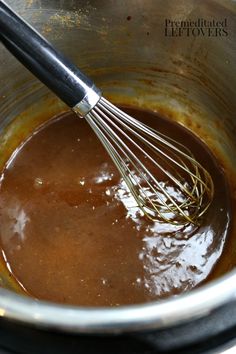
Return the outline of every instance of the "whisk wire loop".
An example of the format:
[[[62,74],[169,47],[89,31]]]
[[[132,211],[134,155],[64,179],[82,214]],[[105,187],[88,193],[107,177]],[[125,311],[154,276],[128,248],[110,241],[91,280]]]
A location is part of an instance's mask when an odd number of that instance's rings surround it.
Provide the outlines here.
[[[113,141],[114,144],[117,145],[117,148],[121,149],[123,153],[127,156],[123,149],[120,148],[119,143],[127,149],[127,147],[124,142],[108,125],[105,120],[100,122],[102,116],[112,125],[115,125],[113,121],[109,117],[105,116],[103,112],[98,109],[97,108],[95,114],[96,118],[99,122],[100,127],[107,129],[109,136]],[[178,209],[179,207],[179,212],[182,213],[182,211],[174,200],[174,199],[169,196],[166,191],[162,186],[151,173],[141,162],[133,152],[129,151],[132,156],[136,162],[136,165],[130,158],[130,162],[136,170],[138,174],[145,178],[145,174],[137,168],[137,164],[141,165],[142,168],[146,175],[148,175],[149,179],[152,179],[161,191],[166,197],[169,197],[174,206]],[[153,162],[162,172],[165,172],[168,177],[173,179],[178,186],[182,187],[178,180],[154,160],[152,156],[146,153],[143,148],[134,141],[126,133],[116,126],[117,130],[130,141],[134,144],[141,153],[143,153],[146,158],[148,157],[152,163]],[[157,193],[153,186],[149,182],[147,179],[147,183],[150,189],[155,193]],[[160,195],[161,202],[162,200],[162,205],[168,206]],[[156,204],[151,203],[156,210]],[[139,137],[142,138],[139,134],[135,134]],[[173,211],[171,207],[169,206],[170,211]],[[155,147],[151,144],[152,148]],[[112,139],[113,135],[115,137]],[[143,140],[146,142],[146,139]],[[132,172],[129,170],[131,174]],[[189,194],[191,198],[192,196]]]
[[[196,161],[193,155],[189,149],[175,140],[160,133],[125,113],[102,97],[95,107],[86,115],[86,119],[97,135],[109,153],[134,199],[139,207],[147,217],[154,221],[165,222],[177,225],[185,225],[190,223],[197,224],[200,217],[205,213],[209,206],[213,197],[214,189],[213,183],[210,175],[200,163]]]

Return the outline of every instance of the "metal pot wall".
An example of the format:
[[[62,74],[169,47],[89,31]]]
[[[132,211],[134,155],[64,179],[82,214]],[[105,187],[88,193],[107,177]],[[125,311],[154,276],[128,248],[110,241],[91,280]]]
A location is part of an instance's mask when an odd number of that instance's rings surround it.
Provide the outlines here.
[[[236,2],[228,0],[151,0],[147,1],[139,0],[120,1],[116,0],[7,0],[9,4],[77,63],[80,68],[93,78],[97,85],[103,89],[104,94],[116,102],[127,103],[158,111],[186,125],[204,139],[232,167],[231,176],[235,174],[236,84],[235,66],[236,58]],[[77,353],[90,352],[115,353],[123,352],[136,353],[151,353],[160,350],[173,349],[206,340],[210,341],[236,326],[236,272],[232,271],[217,280],[183,295],[154,303],[118,308],[82,308],[52,304],[27,298],[5,289],[0,289],[0,342],[5,346],[23,352],[37,353]],[[65,107],[1,46],[0,51],[0,128],[2,132],[7,125],[14,120],[21,122],[32,121],[29,129],[24,131],[25,135],[39,123],[44,109],[50,117]],[[187,20],[206,19],[227,20],[227,36],[175,35],[165,30],[165,19]],[[0,144],[5,153],[15,147],[5,135]],[[9,287],[7,279],[3,280],[4,286]]]

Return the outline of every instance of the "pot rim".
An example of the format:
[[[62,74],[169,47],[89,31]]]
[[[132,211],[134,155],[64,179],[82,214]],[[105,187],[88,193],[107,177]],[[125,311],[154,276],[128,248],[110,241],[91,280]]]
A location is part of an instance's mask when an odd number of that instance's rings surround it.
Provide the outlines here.
[[[37,327],[75,333],[103,333],[112,334],[116,333],[138,331],[150,329],[159,329],[181,324],[190,320],[204,317],[208,315],[216,309],[230,302],[236,300],[236,270],[234,270],[222,277],[187,293],[174,297],[145,304],[124,306],[118,308],[100,307],[83,307],[64,305],[33,299],[26,296],[17,294],[9,290],[4,289],[0,289],[0,317],[22,324],[32,325]]]

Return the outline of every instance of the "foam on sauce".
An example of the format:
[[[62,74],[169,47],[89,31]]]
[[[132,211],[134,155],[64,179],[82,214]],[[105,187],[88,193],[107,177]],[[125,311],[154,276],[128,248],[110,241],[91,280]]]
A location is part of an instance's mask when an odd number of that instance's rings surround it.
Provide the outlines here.
[[[0,239],[3,258],[9,270],[29,295],[38,298],[57,302],[90,306],[115,306],[146,302],[177,294],[191,289],[207,279],[221,255],[226,237],[230,229],[231,205],[228,188],[224,176],[215,159],[206,147],[186,129],[153,113],[126,109],[129,113],[155,128],[190,147],[195,156],[211,173],[216,188],[213,202],[200,227],[190,225],[183,227],[150,221],[142,217],[120,176],[102,145],[86,122],[71,113],[64,114],[44,125],[15,151],[1,175],[0,202]]]

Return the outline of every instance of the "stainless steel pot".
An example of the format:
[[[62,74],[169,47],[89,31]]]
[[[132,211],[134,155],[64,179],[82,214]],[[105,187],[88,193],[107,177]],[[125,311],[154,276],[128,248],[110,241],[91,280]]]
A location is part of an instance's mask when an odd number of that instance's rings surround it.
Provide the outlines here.
[[[151,0],[147,1],[141,0],[7,0],[8,3],[78,64],[103,90],[105,95],[115,101],[156,110],[188,126],[203,138],[231,168],[231,178],[236,173],[235,164],[236,101],[235,97],[236,87],[236,2],[232,0]],[[46,333],[50,331],[58,331],[69,334],[73,333],[79,341],[86,337],[97,341],[121,338],[137,339],[137,333],[148,348],[170,348],[203,340],[206,336],[212,337],[236,325],[236,272],[232,271],[217,280],[178,297],[143,305],[118,308],[82,308],[52,304],[27,298],[5,289],[0,289],[0,328],[16,335],[22,327],[21,338],[27,337],[25,328],[36,333]],[[19,124],[31,120],[34,125],[39,123],[43,107],[47,106],[49,116],[65,108],[62,104],[12,57],[4,48],[0,46],[0,125],[1,131],[14,120],[18,120]],[[166,28],[166,20],[196,20],[200,19],[225,21],[227,35],[210,33],[204,35],[198,31],[189,34],[177,32]],[[10,145],[9,135],[2,135],[0,148],[11,151],[14,146]],[[11,340],[4,334],[0,339],[7,346],[12,346]],[[22,345],[16,341],[19,350]],[[25,341],[22,348],[28,346]]]

